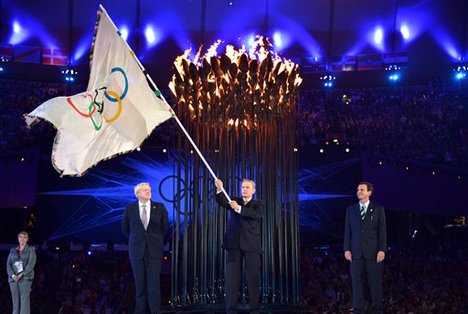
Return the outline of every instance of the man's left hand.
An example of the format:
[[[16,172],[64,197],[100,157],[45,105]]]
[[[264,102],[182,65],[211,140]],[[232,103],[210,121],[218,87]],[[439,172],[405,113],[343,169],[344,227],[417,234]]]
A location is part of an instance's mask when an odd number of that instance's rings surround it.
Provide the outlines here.
[[[238,213],[240,213],[241,207],[235,200],[233,200],[229,202],[229,204],[234,211]]]

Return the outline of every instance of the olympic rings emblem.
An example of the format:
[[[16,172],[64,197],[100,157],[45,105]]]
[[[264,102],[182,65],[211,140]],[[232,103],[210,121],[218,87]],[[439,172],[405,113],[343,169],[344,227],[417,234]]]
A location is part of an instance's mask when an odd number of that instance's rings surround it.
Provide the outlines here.
[[[124,70],[120,67],[116,67],[111,70],[111,75],[116,72],[121,74],[125,83],[123,91],[120,95],[116,92],[111,90],[107,90],[107,86],[94,90],[94,97],[90,92],[78,99],[79,102],[87,101],[82,98],[89,98],[88,113],[84,112],[72,101],[71,97],[67,97],[67,103],[82,117],[90,119],[96,131],[99,131],[102,127],[104,121],[110,124],[117,120],[121,115],[123,108],[123,99],[127,96],[129,85],[127,76]],[[118,107],[114,115],[108,118],[104,113],[104,107],[106,102],[106,98],[108,102],[117,103]]]

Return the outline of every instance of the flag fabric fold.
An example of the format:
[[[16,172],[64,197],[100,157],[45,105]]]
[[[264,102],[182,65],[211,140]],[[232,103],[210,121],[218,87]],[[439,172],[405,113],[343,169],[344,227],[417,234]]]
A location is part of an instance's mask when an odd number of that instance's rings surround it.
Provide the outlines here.
[[[81,175],[88,169],[102,160],[111,158],[116,155],[134,150],[149,136],[155,127],[171,117],[170,107],[163,101],[157,97],[149,85],[132,52],[120,36],[109,17],[104,12],[98,12],[98,19],[96,24],[95,33],[90,55],[91,69],[87,91],[68,97],[57,97],[46,101],[26,116],[26,123],[31,124],[37,117],[47,120],[57,128],[57,133],[52,151],[52,161],[55,168],[63,175]]]

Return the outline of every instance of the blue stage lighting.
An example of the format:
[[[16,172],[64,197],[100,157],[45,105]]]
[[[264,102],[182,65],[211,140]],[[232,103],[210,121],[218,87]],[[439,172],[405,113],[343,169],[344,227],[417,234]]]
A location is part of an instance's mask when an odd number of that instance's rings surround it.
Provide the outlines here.
[[[85,49],[89,47],[81,46],[77,48],[73,55],[73,58],[71,62],[72,64],[76,64],[76,62],[82,58],[87,50],[89,50],[90,49]]]
[[[129,35],[129,31],[128,27],[124,25],[125,26],[120,27],[119,31],[120,31],[121,36],[126,42],[127,40]]]
[[[253,47],[256,41],[256,37],[255,34],[250,34],[248,37],[247,43],[248,41],[248,47],[251,48]]]
[[[275,51],[279,52],[285,49],[290,45],[292,41],[292,37],[291,33],[283,32],[285,31],[275,30],[272,34],[273,43]]]
[[[401,75],[400,73],[401,67],[395,64],[394,64],[386,67],[385,70],[389,72],[388,78],[390,81],[395,82],[399,80]]]
[[[384,27],[381,25],[376,25],[375,27],[366,31],[366,41],[375,48],[382,52],[385,52],[385,38]],[[360,45],[365,44],[364,42],[357,44],[355,48],[354,46],[351,50],[355,51],[358,50],[362,50],[364,47]]]
[[[323,82],[323,86],[326,88],[332,88],[334,86],[334,82],[336,79],[336,77],[334,75],[330,74],[326,74],[322,76],[321,75],[320,80],[324,81]]]
[[[154,44],[156,39],[155,33],[152,27],[148,25],[145,31],[145,35],[146,39],[149,44]]]
[[[16,34],[20,34],[22,29],[21,24],[20,26],[19,22],[15,21],[13,23],[13,32]]]
[[[275,32],[273,35],[273,40],[275,48],[279,48],[279,49],[283,47],[283,43],[281,33],[279,32]]]
[[[393,74],[389,75],[389,80],[394,81],[395,81],[399,80],[400,76],[397,74]]]
[[[29,34],[29,32],[24,28],[22,26],[19,22],[15,20],[11,25],[12,29],[10,37],[8,43],[12,45],[17,45],[21,43],[28,38]]]
[[[455,72],[455,79],[461,81],[459,80],[463,80],[466,78],[468,71],[468,65],[462,64],[458,64],[458,65],[454,67],[453,71]]]
[[[76,70],[70,67],[61,71],[62,74],[65,81],[65,82],[72,83],[77,79],[78,73]]]
[[[406,25],[402,25],[400,28],[400,32],[402,36],[405,40],[408,40],[410,37],[410,33],[409,29]]]
[[[145,29],[145,36],[148,48],[154,47],[156,45],[161,42],[163,36],[161,32],[158,29],[151,25],[147,25]]]
[[[85,34],[77,41],[74,52],[72,54],[72,60],[69,61],[73,64],[76,64],[89,50],[89,38],[92,37],[92,32],[91,34],[90,32]]]
[[[382,44],[383,40],[383,35],[384,37],[383,30],[383,29],[379,27],[374,32],[374,40],[375,44],[380,45]]]
[[[38,14],[31,14],[31,15],[24,11],[22,12],[19,11],[16,13],[18,17],[11,17],[10,31],[9,36],[8,43],[12,45],[17,45],[21,44],[31,37],[35,37],[42,45],[51,48],[58,48],[56,41],[56,37],[49,34],[48,30],[46,29],[46,25],[38,20]]]
[[[105,167],[95,168],[87,176],[92,188],[88,188],[88,184],[78,185],[70,189],[61,187],[56,191],[43,192],[40,194],[53,199],[57,197],[62,200],[68,199],[70,201],[68,218],[49,236],[49,241],[82,234],[86,231],[89,231],[113,224],[118,228],[125,206],[135,200],[133,189],[135,182],[150,182],[153,187],[153,195],[157,194],[156,198],[165,204],[169,215],[169,221],[175,222],[172,209],[176,198],[185,198],[188,193],[192,193],[192,186],[187,186],[185,182],[181,181],[182,190],[178,191],[173,187],[177,187],[179,178],[175,176],[173,166],[176,160],[171,153],[157,157],[152,154],[147,155],[143,152],[125,155],[118,163],[120,169],[127,169],[123,172],[118,173]],[[110,239],[97,231],[92,241],[104,242]],[[183,204],[174,215],[186,212]],[[91,247],[83,251],[89,250],[94,251]],[[185,218],[180,215],[181,221]],[[116,177],[120,178],[117,183]]]

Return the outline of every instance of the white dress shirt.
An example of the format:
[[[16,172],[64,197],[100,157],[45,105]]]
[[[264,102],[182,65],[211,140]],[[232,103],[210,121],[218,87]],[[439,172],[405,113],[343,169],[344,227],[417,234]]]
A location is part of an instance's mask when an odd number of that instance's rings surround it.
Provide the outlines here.
[[[360,201],[359,205],[360,203],[360,209],[363,205],[364,207],[364,214],[366,214],[368,209],[369,203],[370,205],[370,200],[369,200],[365,203],[361,203]]]
[[[149,225],[150,218],[151,206],[151,202],[149,201],[145,204],[140,201],[139,202],[139,215],[140,219],[142,217],[143,209],[142,205],[146,205],[146,220]]]

